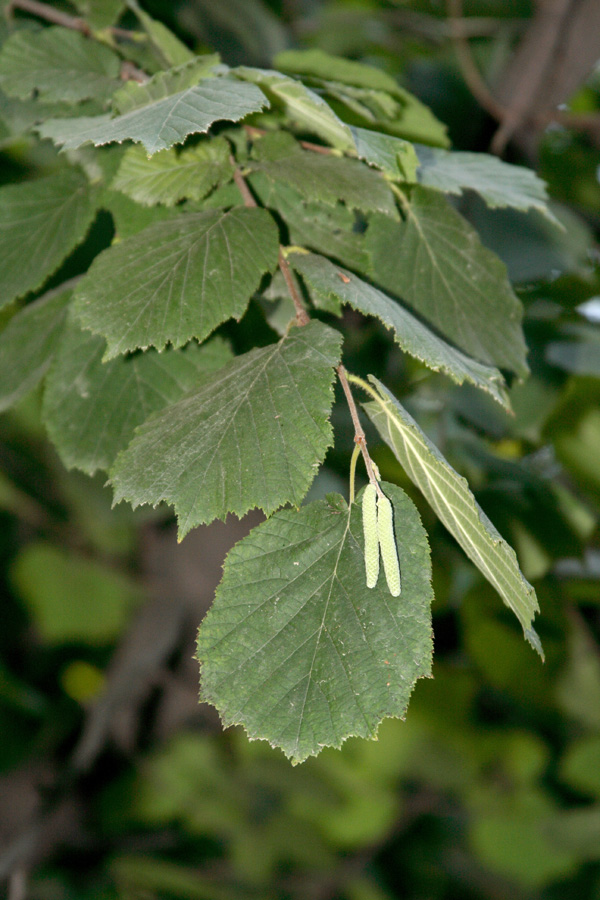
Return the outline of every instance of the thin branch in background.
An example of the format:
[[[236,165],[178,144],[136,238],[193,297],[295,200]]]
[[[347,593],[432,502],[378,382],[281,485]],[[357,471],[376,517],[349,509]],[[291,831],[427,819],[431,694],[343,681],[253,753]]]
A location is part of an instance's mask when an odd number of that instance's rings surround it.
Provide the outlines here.
[[[19,869],[12,873],[9,879],[7,900],[26,900],[27,890],[27,879],[25,870]]]
[[[16,9],[26,12],[52,23],[74,30],[78,31],[88,37],[92,35],[92,30],[86,21],[80,18],[72,16],[46,4],[42,3],[37,0],[9,0],[4,13],[8,16]]]
[[[486,110],[494,118],[501,122],[505,114],[505,110],[494,97],[484,80],[474,60],[465,30],[462,4],[462,0],[447,0],[448,23],[462,75],[469,89],[482,108]]]

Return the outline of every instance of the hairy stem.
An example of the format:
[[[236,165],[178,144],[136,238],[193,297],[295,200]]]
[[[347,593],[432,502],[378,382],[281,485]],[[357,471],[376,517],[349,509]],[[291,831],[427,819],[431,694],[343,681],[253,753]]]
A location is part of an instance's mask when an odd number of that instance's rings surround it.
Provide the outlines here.
[[[282,273],[295,308],[298,325],[303,326],[309,324],[310,318],[304,306],[296,285],[290,268],[280,245],[278,263]],[[257,207],[258,205],[248,186],[246,181],[235,161],[232,155],[229,160],[233,166],[233,175],[234,181],[242,196],[245,206],[251,208]]]
[[[383,495],[382,491],[375,473],[373,464],[367,449],[365,433],[360,422],[358,411],[348,381],[349,376],[342,363],[337,368],[337,372],[348,404],[355,431],[355,435],[354,439],[362,454],[369,479],[375,486],[379,496]],[[351,380],[354,380],[354,376],[350,376]]]

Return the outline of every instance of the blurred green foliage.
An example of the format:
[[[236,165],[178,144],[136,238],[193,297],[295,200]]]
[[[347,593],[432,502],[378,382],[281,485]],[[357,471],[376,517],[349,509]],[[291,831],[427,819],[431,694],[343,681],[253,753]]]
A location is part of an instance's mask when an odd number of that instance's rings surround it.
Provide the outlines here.
[[[600,285],[596,242],[600,226],[599,153],[589,136],[554,128],[541,139],[539,170],[549,183],[562,233],[536,215],[486,209],[469,195],[456,203],[507,264],[525,305],[531,378],[512,387],[513,418],[467,388],[455,389],[391,349],[372,320],[353,330],[346,349],[354,372],[382,375],[456,467],[467,475],[483,508],[516,548],[525,573],[535,584],[542,610],[539,626],[547,657],[543,667],[522,639],[517,626],[418,497],[386,449],[374,452],[383,476],[402,485],[418,504],[430,536],[434,566],[436,657],[433,680],[417,684],[406,722],[385,721],[377,742],[355,741],[292,769],[281,754],[235,730],[223,733],[212,714],[194,705],[197,673],[189,661],[196,619],[175,602],[185,591],[157,551],[152,535],[167,535],[171,564],[177,552],[168,519],[111,508],[102,483],[64,472],[39,427],[39,396],[28,396],[16,411],[0,419],[0,732],[0,871],[5,877],[22,842],[37,845],[23,864],[29,900],[278,900],[284,898],[359,900],[586,900],[600,899],[600,345]],[[215,47],[227,62],[268,65],[276,53],[295,47],[317,48],[378,66],[412,90],[447,124],[455,147],[485,151],[491,122],[470,95],[457,67],[442,4],[429,0],[286,0],[149,1],[145,7],[195,49]],[[499,71],[517,31],[533,12],[526,0],[464,0],[477,60],[488,75]],[[130,633],[147,597],[164,596],[184,623],[175,640],[144,669]],[[4,145],[0,175],[3,183],[44,172],[53,152],[24,140]],[[349,424],[333,412],[339,439],[321,481],[324,491],[346,476]],[[108,240],[106,224],[100,220],[56,281],[76,275]],[[597,74],[571,99],[573,111],[600,112],[600,86]],[[76,9],[100,23],[112,1],[84,0]],[[254,309],[257,333],[267,328],[261,311]],[[208,565],[201,557],[194,577]]]

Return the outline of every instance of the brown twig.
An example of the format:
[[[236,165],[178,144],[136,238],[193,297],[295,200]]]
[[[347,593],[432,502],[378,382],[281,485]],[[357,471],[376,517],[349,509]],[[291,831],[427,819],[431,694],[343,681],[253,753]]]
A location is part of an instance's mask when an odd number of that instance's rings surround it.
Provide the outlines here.
[[[294,305],[298,325],[302,326],[306,325],[310,322],[310,318],[305,308],[299,293],[289,266],[280,245],[279,251],[278,264],[284,278]],[[242,196],[245,206],[249,208],[257,207],[258,205],[248,186],[244,177],[235,162],[233,156],[230,156],[230,161],[233,167],[233,175],[234,181]]]
[[[336,370],[345,395],[354,427],[355,433],[354,442],[359,445],[366,467],[370,482],[374,484],[379,495],[383,495],[375,474],[370,456],[367,449],[366,438],[348,380],[345,367],[340,363]]]
[[[9,16],[13,9],[18,9],[43,19],[46,21],[74,30],[78,31],[88,37],[92,35],[92,30],[86,21],[80,18],[72,16],[37,0],[10,0],[6,8],[6,14]]]
[[[295,308],[298,325],[303,326],[309,324],[310,318],[304,306],[296,285],[289,265],[283,254],[281,247],[279,248],[279,267],[282,273]]]
[[[331,155],[334,153],[333,149],[307,141],[302,140],[298,142],[305,149],[325,155]],[[269,133],[267,130],[248,125],[243,125],[244,128],[250,139],[263,137]]]

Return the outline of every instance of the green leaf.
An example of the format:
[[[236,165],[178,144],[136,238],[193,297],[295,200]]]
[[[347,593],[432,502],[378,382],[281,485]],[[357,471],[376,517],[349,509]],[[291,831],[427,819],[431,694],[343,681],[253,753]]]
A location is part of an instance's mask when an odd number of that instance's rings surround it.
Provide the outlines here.
[[[6,327],[0,334],[0,412],[11,407],[36,386],[45,374],[53,358],[63,327],[68,305],[72,292],[62,287],[50,292],[17,312]]]
[[[73,4],[93,29],[102,29],[113,25],[117,22],[121,15],[125,6],[124,0],[72,0]]]
[[[127,4],[134,12],[162,58],[163,62],[166,66],[178,66],[186,63],[194,59],[194,54],[162,23],[154,19],[143,10],[135,0],[127,0]]]
[[[351,114],[358,115],[366,124],[392,131],[405,138],[445,146],[449,145],[445,127],[424,104],[398,84],[394,78],[377,68],[331,55],[320,50],[286,51],[276,57],[274,64],[283,71],[302,76],[317,89],[325,93],[334,100],[345,105]]]
[[[393,180],[412,183],[416,182],[416,177],[419,160],[412,144],[400,138],[357,127],[350,127],[352,132],[358,157],[381,170]]]
[[[230,73],[245,81],[251,82],[263,88],[270,101],[274,100],[276,105],[283,106],[291,123],[319,136],[332,146],[345,151],[354,150],[354,142],[349,127],[343,123],[323,99],[300,82],[274,71],[244,67],[238,67]]]
[[[262,204],[280,215],[287,227],[291,244],[307,247],[332,257],[346,265],[366,272],[369,265],[369,258],[365,250],[364,236],[355,231],[356,218],[353,212],[341,204],[334,207],[323,206],[317,203],[304,203],[298,192],[283,182],[270,182],[261,172],[255,172],[249,178],[250,185]]]
[[[281,132],[266,136],[256,143],[255,150],[258,160],[252,167],[262,172],[269,181],[286,183],[308,201],[318,202],[335,206],[339,202],[344,202],[346,206],[367,212],[378,211],[393,218],[399,218],[394,197],[385,179],[379,174],[355,159],[328,156],[303,149],[288,133]]]
[[[174,149],[161,151],[149,159],[145,151],[139,146],[130,147],[126,152],[112,187],[123,192],[138,202],[145,205],[163,204],[171,206],[185,198],[200,200],[215,187],[231,179],[233,170],[229,160],[230,150],[228,143],[223,138],[215,138],[178,152]]]
[[[335,265],[323,257],[306,253],[294,253],[289,255],[289,261],[297,272],[304,278],[312,292],[320,298],[334,298],[340,303],[349,305],[367,315],[377,316],[388,328],[393,329],[395,340],[403,350],[416,358],[435,371],[443,371],[459,385],[467,381],[489,393],[505,407],[509,404],[503,377],[497,369],[482,364],[466,356],[439,337],[401,305],[376,288],[358,278],[355,274]]]
[[[42,542],[28,545],[18,556],[11,573],[13,583],[25,603],[42,638],[51,645],[79,641],[89,644],[105,644],[118,636],[126,622],[136,598],[135,588],[121,575],[106,566]]]
[[[519,568],[515,552],[503,539],[477,503],[464,479],[449,464],[412,418],[387,389],[374,376],[369,377],[377,389],[378,399],[365,405],[366,411],[382,437],[390,447],[413,483],[419,488],[442,522],[488,581],[494,586],[507,606],[514,612],[523,628],[525,637],[543,658],[542,648],[537,635],[532,626],[533,619],[539,608],[534,588],[527,582]]]
[[[111,214],[114,224],[116,241],[124,240],[138,233],[153,224],[181,216],[183,210],[178,207],[169,207],[158,205],[149,207],[140,205],[126,195],[118,191],[104,190],[102,205]]]
[[[277,264],[279,243],[277,228],[270,214],[261,209],[235,208],[226,213],[220,210],[191,213],[157,223],[111,247],[98,256],[77,288],[75,296],[75,310],[84,327],[106,338],[108,343],[105,358],[109,359],[125,351],[152,346],[162,349],[168,342],[178,348],[192,338],[203,340],[221,323],[232,317],[241,318],[264,273],[273,271]]]
[[[45,178],[0,188],[0,307],[42,286],[48,277],[53,274],[63,261],[84,238],[96,212],[98,192],[89,186],[87,179],[77,170],[72,169]]]
[[[493,156],[481,153],[453,152],[417,144],[416,149],[419,165],[417,179],[424,186],[459,196],[465,190],[476,191],[490,208],[513,208],[525,211],[533,208],[555,221],[547,206],[548,200],[545,183],[531,169],[506,163]]]
[[[115,489],[115,503],[125,498],[135,506],[145,503],[156,505],[164,499],[174,505],[178,516],[180,539],[198,524],[225,517],[231,511],[240,517],[256,505],[269,514],[285,503],[300,504],[333,438],[328,418],[333,398],[333,368],[339,361],[341,336],[321,323],[313,322],[306,326],[293,328],[280,342],[239,356],[203,384],[201,388],[153,416],[139,430],[128,448],[118,456],[110,476]]]
[[[349,510],[340,494],[295,510],[282,510],[258,527],[229,552],[215,600],[199,631],[198,656],[201,663],[201,698],[217,706],[224,725],[243,724],[251,739],[266,739],[298,763],[327,746],[339,747],[351,735],[374,738],[384,717],[403,717],[416,679],[430,675],[432,648],[430,608],[432,597],[428,541],[414,505],[397,485],[383,484],[385,492],[393,503],[396,537],[402,572],[402,595],[398,598],[392,597],[382,576],[374,589],[366,588],[361,509],[357,502]]]
[[[405,208],[406,221],[396,224],[381,216],[374,215],[366,239],[375,280],[385,289],[401,297],[427,321],[464,351],[483,362],[513,370],[521,376],[527,374],[526,347],[521,326],[522,306],[512,290],[503,263],[482,245],[476,232],[438,193],[416,185]]]
[[[125,448],[133,436],[134,429],[156,411],[176,401],[185,393],[198,385],[204,376],[226,364],[232,356],[228,345],[218,338],[201,347],[193,343],[183,350],[169,349],[160,354],[152,350],[127,357],[119,357],[106,363],[101,362],[106,343],[103,339],[79,328],[75,323],[69,323],[46,381],[43,415],[48,432],[66,467],[76,467],[91,475],[99,469],[107,470],[120,450]]]
[[[338,82],[375,91],[380,91],[399,96],[403,96],[403,91],[394,78],[381,69],[327,53],[319,49],[310,50],[287,50],[278,54],[274,60],[274,65],[282,71],[293,75],[306,76]]]
[[[20,30],[11,35],[0,50],[0,86],[7,95],[23,99],[30,97],[35,91],[43,101],[65,101],[76,102],[92,98],[107,99],[119,85],[120,60],[111,50],[99,43],[86,38],[78,32],[61,27],[50,27],[40,31]]]
[[[120,142],[129,139],[142,143],[150,155],[184,141],[187,136],[194,133],[205,133],[214,122],[221,120],[237,121],[250,113],[259,111],[268,105],[263,93],[257,87],[227,77],[205,78],[199,83],[168,93],[174,82],[158,78],[170,73],[160,73],[144,85],[137,85],[128,108],[112,119],[109,115],[71,119],[54,119],[45,122],[37,128],[42,137],[50,138],[65,150],[75,149],[90,141],[97,146],[116,141]]]

